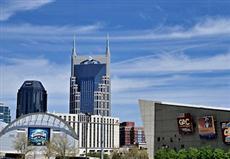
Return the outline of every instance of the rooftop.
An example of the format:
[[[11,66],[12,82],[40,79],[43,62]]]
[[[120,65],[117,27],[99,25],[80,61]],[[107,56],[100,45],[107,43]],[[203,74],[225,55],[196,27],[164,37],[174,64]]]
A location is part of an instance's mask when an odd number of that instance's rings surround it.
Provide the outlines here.
[[[201,105],[191,104],[179,103],[169,102],[159,101],[155,100],[151,102],[155,103],[169,105],[171,105],[185,107],[201,108],[207,109],[220,110],[230,111],[230,107],[226,107],[210,106]],[[142,100],[145,101],[150,101],[148,100]]]

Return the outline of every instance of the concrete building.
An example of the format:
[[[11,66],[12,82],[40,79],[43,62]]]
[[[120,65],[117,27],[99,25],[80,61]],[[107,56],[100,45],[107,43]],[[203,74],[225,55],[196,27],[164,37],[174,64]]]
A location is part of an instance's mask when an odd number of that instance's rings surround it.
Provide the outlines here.
[[[115,149],[119,148],[119,119],[114,117],[110,117],[97,115],[86,116],[86,115],[81,113],[77,114],[54,113],[54,115],[56,115],[65,120],[75,131],[78,135],[79,141],[79,146],[80,154],[85,154],[86,150],[86,146],[87,148],[87,153],[100,152],[101,152],[101,148],[103,147],[105,153],[109,154]]]
[[[45,89],[40,81],[28,80],[29,81],[25,81],[18,91],[17,96],[17,103],[16,118],[20,117],[22,115],[39,112],[47,112],[47,93]]]
[[[107,37],[106,50],[104,55],[90,56],[88,57],[79,55],[75,47],[75,37],[73,47],[71,59],[71,67],[70,88],[70,92],[69,111],[71,114],[84,113],[88,113],[96,115],[111,116],[111,99],[110,94],[111,90],[110,85],[111,87],[110,80],[110,54],[109,41]]]
[[[9,107],[5,105],[5,104],[0,102],[0,120],[1,122],[10,123],[11,119],[10,111]]]
[[[123,147],[121,146],[129,147],[135,145],[142,147],[146,146],[145,145],[145,138],[144,131],[143,127],[135,127],[135,124],[136,123],[128,121],[130,122],[124,122],[120,123],[120,146]]]
[[[216,148],[226,149],[226,150],[230,148],[230,108],[224,108],[204,106],[197,105],[179,104],[163,102],[153,101],[139,100],[141,115],[143,121],[145,134],[147,143],[148,152],[150,159],[153,159],[155,152],[159,149],[163,147],[171,148],[177,150],[182,149],[180,148],[199,147],[209,145]]]

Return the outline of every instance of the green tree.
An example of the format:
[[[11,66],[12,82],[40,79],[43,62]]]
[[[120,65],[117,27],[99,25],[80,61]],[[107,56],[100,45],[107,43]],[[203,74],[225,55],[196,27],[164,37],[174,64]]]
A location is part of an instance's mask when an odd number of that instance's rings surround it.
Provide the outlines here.
[[[172,149],[169,149],[164,148],[160,149],[156,152],[155,157],[155,159],[177,159],[178,156],[176,151]]]
[[[184,149],[182,149],[178,151],[178,159],[188,159],[188,154],[187,156],[188,152]]]
[[[225,151],[221,149],[217,148],[216,148],[213,153],[213,158],[216,159],[229,159],[227,157],[227,153],[225,153]]]
[[[213,150],[210,146],[208,146],[200,148],[200,159],[213,159],[213,152],[212,154]]]
[[[196,148],[189,148],[188,151],[187,156],[188,154],[188,159],[199,159],[200,155],[200,151]]]

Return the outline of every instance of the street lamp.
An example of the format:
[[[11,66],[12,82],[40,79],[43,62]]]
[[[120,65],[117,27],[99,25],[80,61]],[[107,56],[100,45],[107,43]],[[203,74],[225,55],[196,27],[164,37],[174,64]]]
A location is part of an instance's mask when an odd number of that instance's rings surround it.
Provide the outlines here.
[[[104,117],[102,113],[101,117],[102,115],[102,119],[100,120],[102,120],[101,125],[101,159],[105,158],[104,157]]]
[[[85,113],[86,119],[85,133],[85,158],[87,159],[87,145],[88,139],[87,141],[88,137],[88,124],[90,121],[89,120],[91,116],[91,114],[89,113]]]

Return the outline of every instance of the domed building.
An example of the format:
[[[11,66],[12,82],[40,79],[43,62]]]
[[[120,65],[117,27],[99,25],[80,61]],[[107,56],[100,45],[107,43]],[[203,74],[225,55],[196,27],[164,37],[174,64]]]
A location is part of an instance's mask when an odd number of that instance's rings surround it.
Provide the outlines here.
[[[45,157],[44,156],[44,151],[48,144],[49,143],[55,143],[59,140],[66,139],[65,144],[71,145],[72,151],[74,155],[78,155],[78,136],[70,125],[65,121],[59,117],[55,115],[47,113],[31,113],[22,116],[16,119],[12,122],[7,125],[6,123],[0,122],[0,152],[6,154],[13,154],[24,153],[19,151],[16,147],[16,142],[24,142],[26,147],[30,147],[32,151],[28,154],[41,158]],[[22,141],[21,139],[24,135],[24,139]]]

